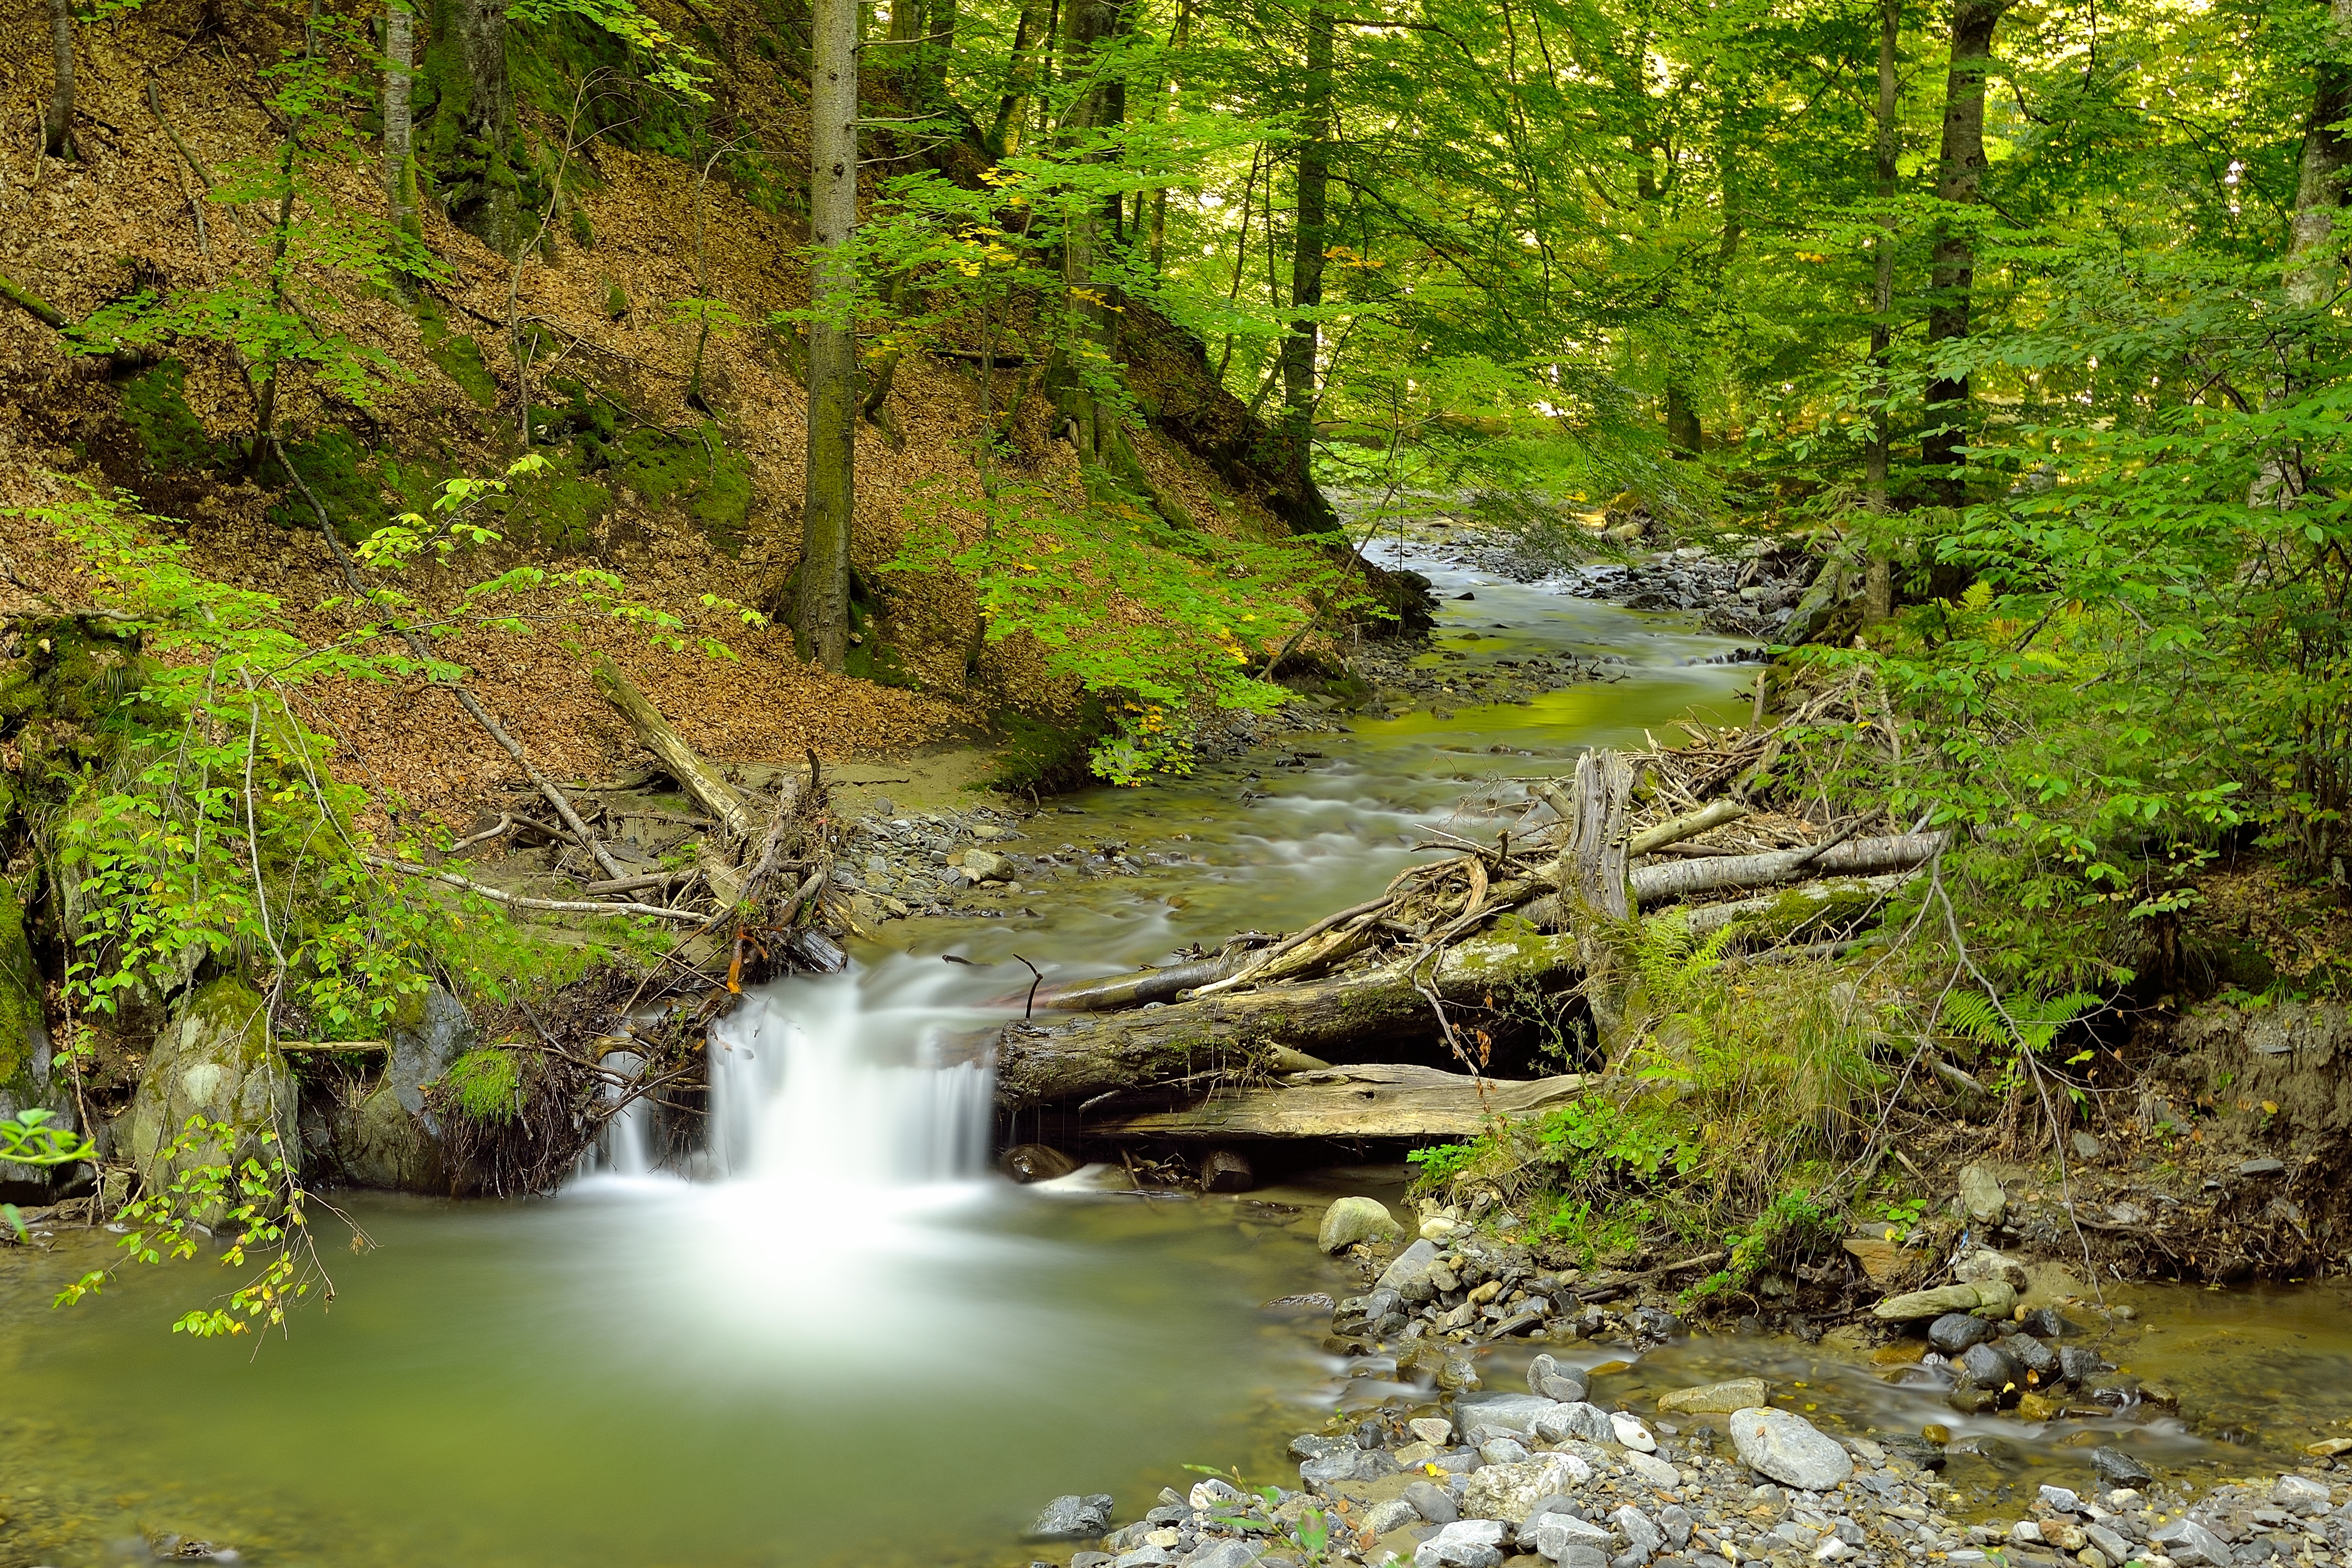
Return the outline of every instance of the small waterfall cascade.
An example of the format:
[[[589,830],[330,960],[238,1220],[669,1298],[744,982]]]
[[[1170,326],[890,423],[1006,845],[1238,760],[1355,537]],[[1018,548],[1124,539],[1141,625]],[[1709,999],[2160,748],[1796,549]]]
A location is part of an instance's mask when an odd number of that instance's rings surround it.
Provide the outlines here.
[[[974,1182],[987,1171],[992,1126],[993,1072],[974,1060],[950,1060],[953,1036],[978,1022],[973,1012],[934,997],[940,981],[876,986],[854,972],[832,977],[793,980],[748,994],[731,1015],[709,1029],[706,1060],[709,1095],[701,1170],[723,1184],[773,1184],[865,1203]],[[649,1151],[655,1107],[640,1099],[614,1115],[601,1141],[596,1170],[624,1179],[656,1173]],[[614,1052],[605,1063],[634,1074],[639,1058]]]

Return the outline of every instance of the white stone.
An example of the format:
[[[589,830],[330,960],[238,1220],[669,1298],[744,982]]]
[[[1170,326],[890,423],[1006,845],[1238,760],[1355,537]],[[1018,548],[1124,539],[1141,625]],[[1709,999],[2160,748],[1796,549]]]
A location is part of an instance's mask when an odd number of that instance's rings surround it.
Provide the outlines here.
[[[1647,1454],[1655,1452],[1657,1445],[1654,1437],[1639,1419],[1626,1413],[1619,1412],[1610,1415],[1614,1440],[1630,1449]]]
[[[2071,1489],[2046,1484],[2039,1488],[2039,1498],[2042,1502],[2059,1511],[2069,1513],[2079,1512],[2082,1505],[2079,1496]]]
[[[1423,1417],[1410,1420],[1406,1426],[1416,1436],[1428,1443],[1442,1446],[1450,1439],[1453,1430],[1452,1422],[1440,1417]]]
[[[1633,1473],[1651,1485],[1662,1489],[1670,1489],[1679,1484],[1680,1477],[1675,1466],[1654,1455],[1636,1451],[1629,1451],[1624,1457],[1625,1463]]]
[[[1534,1505],[1545,1498],[1590,1478],[1590,1470],[1572,1456],[1548,1453],[1519,1463],[1486,1466],[1471,1473],[1459,1504],[1465,1519],[1501,1521],[1516,1525],[1526,1522]],[[1579,1468],[1586,1469],[1582,1477],[1576,1475]]]

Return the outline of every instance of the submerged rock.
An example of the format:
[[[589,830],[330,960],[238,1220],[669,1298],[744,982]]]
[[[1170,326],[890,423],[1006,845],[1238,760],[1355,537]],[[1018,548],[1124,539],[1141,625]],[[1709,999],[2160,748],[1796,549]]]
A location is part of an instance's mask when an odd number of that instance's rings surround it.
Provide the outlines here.
[[[1840,1485],[1853,1474],[1853,1461],[1843,1447],[1798,1415],[1769,1407],[1756,1407],[1734,1413],[1728,1423],[1732,1441],[1741,1461],[1759,1473],[1789,1486],[1819,1492]]]
[[[1335,1253],[1361,1241],[1401,1237],[1404,1231],[1384,1205],[1369,1197],[1350,1196],[1339,1199],[1327,1210],[1318,1231],[1318,1244],[1325,1253]]]
[[[1744,1377],[1675,1391],[1661,1396],[1656,1405],[1660,1414],[1727,1414],[1747,1408],[1763,1406],[1768,1396],[1767,1384],[1761,1377]]]
[[[2111,1486],[2137,1488],[2154,1479],[2151,1470],[2125,1450],[2109,1446],[2093,1447],[2089,1456],[2094,1469],[2100,1479]]]

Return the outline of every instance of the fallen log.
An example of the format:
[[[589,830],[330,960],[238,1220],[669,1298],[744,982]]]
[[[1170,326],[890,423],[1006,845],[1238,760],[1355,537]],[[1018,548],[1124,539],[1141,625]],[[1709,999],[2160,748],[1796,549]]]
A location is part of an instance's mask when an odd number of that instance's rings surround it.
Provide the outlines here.
[[[1769,942],[1787,942],[1801,934],[1858,921],[1874,913],[1886,899],[1918,877],[1916,870],[1871,877],[1835,879],[1791,887],[1768,895],[1694,908],[1683,912],[1687,931],[1695,937],[1705,937],[1737,922],[1750,927],[1755,937]]]
[[[1579,967],[1575,940],[1527,933],[1471,938],[1433,958],[1424,952],[1362,973],[1256,992],[1229,992],[1158,1008],[1099,1016],[1088,1014],[1051,1027],[1024,1022],[1004,1026],[995,1042],[999,1105],[1015,1110],[1171,1084],[1206,1073],[1238,1075],[1265,1071],[1270,1047],[1280,1046],[1318,1057],[1371,1039],[1398,1044],[1437,1036],[1437,1021],[1413,972],[1444,1003],[1481,1005],[1496,993],[1562,984]]]
[[[1182,992],[1213,983],[1235,972],[1251,955],[1252,949],[1238,949],[1204,959],[1157,968],[1149,968],[1097,980],[1039,988],[1034,1000],[1036,1008],[1054,1011],[1114,1011],[1156,1002],[1173,1002]]]
[[[1634,835],[1627,846],[1628,856],[1636,857],[1654,853],[1678,842],[1751,815],[1751,808],[1743,802],[1722,800],[1709,804],[1697,812],[1664,822]]]
[[[1637,903],[1645,909],[1678,900],[1698,892],[1766,887],[1803,877],[1905,870],[1925,863],[1944,847],[1949,837],[1943,833],[1897,835],[1849,841],[1822,850],[1795,849],[1754,855],[1711,858],[1641,868],[1630,873],[1630,888]]]
[[[1199,1103],[1185,1109],[1116,1114],[1076,1129],[1080,1137],[1113,1139],[1394,1138],[1470,1137],[1490,1128],[1496,1116],[1523,1117],[1575,1097],[1587,1084],[1583,1074],[1529,1080],[1484,1079],[1421,1066],[1384,1064],[1351,1066],[1288,1075],[1268,1083],[1219,1084]]]
[[[643,744],[655,754],[691,797],[718,819],[735,838],[748,837],[755,829],[752,816],[739,794],[686,742],[609,658],[599,658],[591,676],[601,695],[628,721]]]

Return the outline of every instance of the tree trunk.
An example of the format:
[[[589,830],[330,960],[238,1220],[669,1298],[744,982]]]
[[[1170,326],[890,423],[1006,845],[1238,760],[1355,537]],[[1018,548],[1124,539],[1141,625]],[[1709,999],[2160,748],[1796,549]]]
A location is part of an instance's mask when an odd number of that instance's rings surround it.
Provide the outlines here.
[[[413,13],[405,0],[389,0],[386,9],[386,33],[383,123],[381,179],[395,227],[413,234],[416,227],[415,177],[411,160],[413,133],[411,90],[414,70]]]
[[[1873,369],[1872,434],[1864,454],[1864,497],[1872,510],[1884,516],[1890,511],[1891,419],[1887,405],[1892,394],[1890,366],[1895,237],[1892,211],[1882,214],[1875,247],[1870,356]],[[1897,54],[1901,0],[1880,0],[1880,34],[1877,61],[1878,95],[1875,136],[1876,194],[1882,203],[1890,203],[1895,194],[1899,153]],[[1893,614],[1893,562],[1883,545],[1872,554],[1867,572],[1864,616],[1865,626],[1884,621]]]
[[[529,216],[523,210],[511,158],[517,148],[516,117],[507,62],[508,26],[504,0],[439,0],[435,15],[436,44],[445,39],[454,44],[466,85],[462,104],[443,103],[436,115],[458,109],[457,142],[469,167],[468,175],[448,184],[450,218],[503,256],[512,256],[529,238]],[[470,164],[479,159],[478,177],[471,174]]]
[[[1665,423],[1669,446],[1678,455],[1688,458],[1697,457],[1701,450],[1703,434],[1699,417],[1678,368],[1670,371],[1665,391]]]
[[[857,218],[857,40],[861,0],[815,0],[812,27],[810,235],[815,256],[811,289],[809,399],[803,541],[793,620],[803,654],[835,672],[845,664],[850,627],[850,546],[855,499],[855,426],[859,400],[855,331],[856,283],[851,249]]]
[[[1028,0],[1021,6],[1005,86],[987,142],[994,157],[1008,156],[1019,149],[1042,58],[1047,51],[1054,25],[1052,0]]]
[[[2337,284],[2341,258],[2333,230],[2346,203],[2347,167],[2352,167],[2352,141],[2339,126],[2352,112],[2352,69],[2331,56],[2321,59],[2314,68],[2314,95],[2299,163],[2298,185],[2286,256],[2285,288],[2289,303],[2307,309],[2323,301]],[[2328,21],[2338,47],[2352,26],[2352,0],[2331,0]]]
[[[1309,311],[1322,304],[1328,186],[1332,149],[1331,105],[1335,26],[1333,12],[1326,0],[1313,0],[1307,11],[1302,127],[1297,163],[1291,299],[1294,309]],[[1294,319],[1281,349],[1286,417],[1302,481],[1307,479],[1313,447],[1312,426],[1317,396],[1319,326],[1313,319]]]
[[[1978,204],[1986,161],[1983,145],[1984,102],[1995,27],[2011,0],[1955,0],[1937,195],[1942,204],[1971,206]],[[1964,341],[1969,335],[1974,260],[1973,241],[1965,230],[1951,223],[1948,210],[1941,221],[1934,256],[1927,328],[1930,347]],[[1937,374],[1927,384],[1926,395],[1927,433],[1922,439],[1922,463],[1947,470],[1937,485],[1947,505],[1958,505],[1965,498],[1957,468],[1960,462],[1970,395],[1969,377],[1960,374]]]
[[[43,150],[47,156],[67,158],[77,156],[72,127],[75,110],[75,22],[71,0],[49,0],[54,66],[54,83],[51,100],[43,120]]]
[[[1438,1037],[1438,1021],[1416,978],[1451,1004],[1483,1006],[1487,997],[1556,981],[1578,968],[1577,941],[1564,937],[1476,938],[1450,948],[1438,960],[1392,963],[1368,973],[1258,992],[1228,993],[1153,1010],[1085,1016],[1051,1029],[1027,1025],[1008,1025],[997,1040],[999,1104],[1012,1110],[1167,1085],[1207,1072],[1238,1072],[1264,1064],[1272,1045],[1319,1056],[1337,1048],[1377,1041],[1383,1050]]]
[[[1702,892],[1761,888],[1802,878],[1906,870],[1928,861],[1946,846],[1949,836],[1941,832],[1889,836],[1839,844],[1820,852],[1800,849],[1754,855],[1709,857],[1644,867],[1630,873],[1632,896],[1645,909]]]

